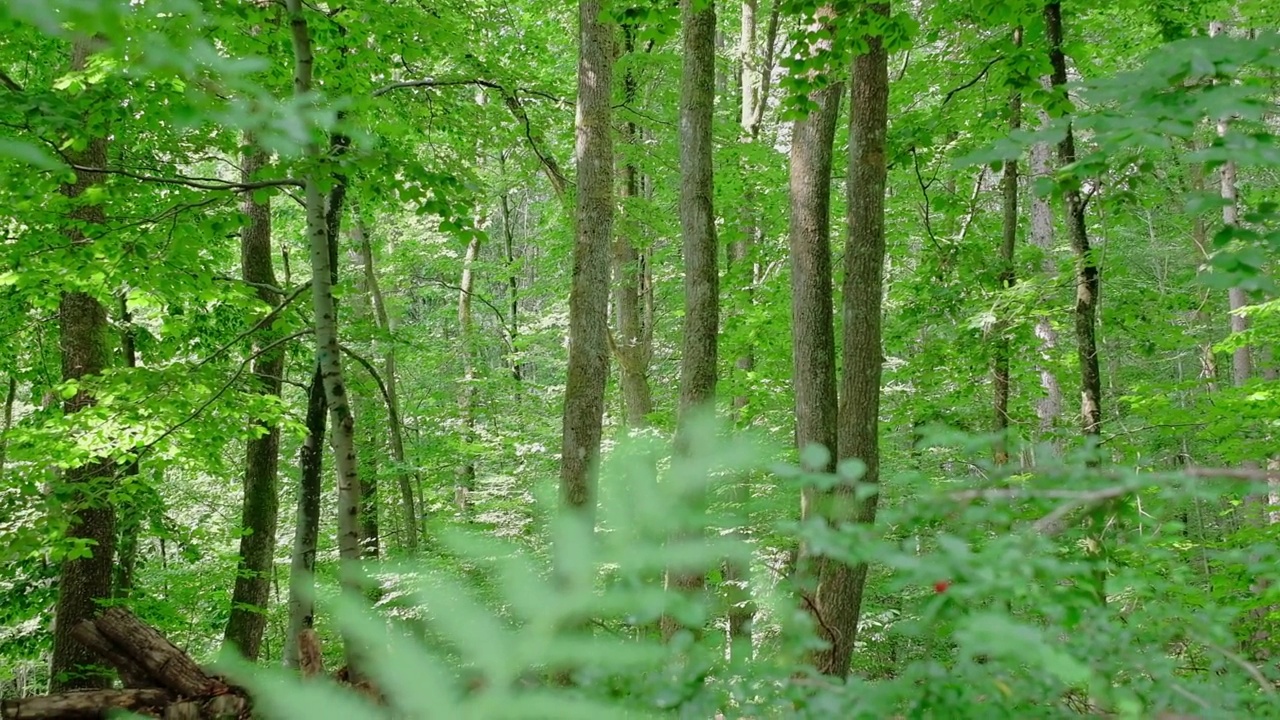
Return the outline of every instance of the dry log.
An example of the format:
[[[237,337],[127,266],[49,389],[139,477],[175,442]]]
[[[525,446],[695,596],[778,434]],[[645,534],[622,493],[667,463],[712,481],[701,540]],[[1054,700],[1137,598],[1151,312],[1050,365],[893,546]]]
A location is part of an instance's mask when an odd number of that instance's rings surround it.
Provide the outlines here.
[[[137,711],[153,710],[166,706],[173,698],[172,694],[163,689],[147,688],[141,689],[107,690],[90,690],[6,700],[0,703],[0,718],[7,720],[58,720],[97,719],[105,716],[110,708]]]
[[[125,688],[153,688],[161,683],[149,676],[147,672],[125,653],[120,651],[110,640],[103,636],[91,620],[84,620],[72,630],[73,637],[97,656],[115,668]]]
[[[161,685],[179,695],[187,697],[202,697],[225,693],[227,689],[226,685],[205,673],[188,655],[165,638],[157,631],[141,621],[123,608],[114,607],[108,609],[94,621],[95,626],[115,647],[134,660],[147,674]]]

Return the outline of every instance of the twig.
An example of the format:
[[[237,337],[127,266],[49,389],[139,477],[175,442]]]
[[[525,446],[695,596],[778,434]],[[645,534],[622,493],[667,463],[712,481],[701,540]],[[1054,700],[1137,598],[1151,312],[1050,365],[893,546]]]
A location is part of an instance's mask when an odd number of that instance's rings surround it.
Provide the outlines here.
[[[1259,686],[1266,695],[1275,695],[1276,691],[1272,684],[1260,671],[1256,666],[1230,650],[1207,640],[1199,640],[1205,647],[1220,654],[1245,671]]]

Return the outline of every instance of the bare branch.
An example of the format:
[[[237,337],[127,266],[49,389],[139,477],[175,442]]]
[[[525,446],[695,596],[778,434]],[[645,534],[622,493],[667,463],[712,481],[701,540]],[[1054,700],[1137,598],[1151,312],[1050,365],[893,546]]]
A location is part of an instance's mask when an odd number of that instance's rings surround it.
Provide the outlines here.
[[[303,182],[290,178],[249,182],[239,182],[227,181],[215,178],[189,177],[165,177],[149,175],[118,168],[98,168],[69,163],[71,168],[80,172],[116,175],[127,177],[141,181],[190,187],[202,190],[245,192],[274,187],[303,187]]]

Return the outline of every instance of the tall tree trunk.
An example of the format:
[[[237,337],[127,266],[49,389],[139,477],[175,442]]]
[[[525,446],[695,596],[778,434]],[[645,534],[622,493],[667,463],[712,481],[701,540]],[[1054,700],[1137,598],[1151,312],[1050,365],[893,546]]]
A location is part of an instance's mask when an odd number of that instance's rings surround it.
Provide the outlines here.
[[[71,491],[66,509],[70,519],[66,539],[87,542],[91,555],[65,559],[62,563],[55,610],[50,689],[54,693],[75,689],[109,687],[111,677],[86,667],[96,663],[92,653],[72,637],[73,628],[96,613],[99,601],[111,598],[117,517],[108,495],[117,467],[107,458],[95,458],[67,471],[62,480]],[[72,290],[63,292],[59,306],[60,345],[63,381],[79,380],[102,374],[109,362],[107,310],[99,300],[87,292]],[[104,223],[102,207],[85,203],[81,196],[104,181],[100,173],[77,171],[75,181],[60,188],[73,204],[67,236],[72,246],[82,248],[93,243],[82,228]],[[84,150],[70,155],[78,166],[100,168],[107,165],[107,137],[90,137]],[[84,37],[74,42],[71,55],[71,70],[84,71],[95,41]],[[95,400],[88,391],[81,389],[64,403],[64,413],[71,414],[93,405]]]
[[[1057,353],[1058,333],[1047,313],[1036,317],[1034,332],[1039,342],[1039,358],[1037,365],[1043,395],[1036,404],[1039,436],[1043,439],[1051,436],[1062,413],[1063,397],[1060,382],[1050,360]],[[1053,260],[1054,242],[1053,213],[1049,198],[1032,194],[1031,200],[1029,242],[1040,250],[1043,256],[1038,273],[1055,278],[1059,270]],[[1052,150],[1048,143],[1035,143],[1030,150],[1029,165],[1030,175],[1034,178],[1048,177],[1052,175],[1051,160]],[[1041,113],[1042,123],[1047,125],[1050,121],[1046,114]]]
[[[1236,164],[1232,161],[1226,161],[1220,169],[1220,193],[1223,201],[1222,218],[1224,226],[1232,228],[1239,226],[1239,214],[1237,197]],[[1228,292],[1230,316],[1230,330],[1232,335],[1247,332],[1249,325],[1249,320],[1239,312],[1249,304],[1245,290],[1240,287],[1231,287]],[[1234,350],[1232,357],[1232,378],[1234,386],[1239,387],[1247,383],[1253,374],[1252,352],[1249,345],[1243,344]],[[1216,131],[1219,137],[1226,137],[1230,127],[1230,118],[1225,116],[1217,120]],[[1218,21],[1210,22],[1209,33],[1211,37],[1225,33],[1225,23]]]
[[[561,498],[569,509],[593,516],[596,491],[595,475],[600,449],[609,350],[607,320],[613,213],[613,156],[611,118],[614,27],[603,17],[601,0],[579,0],[579,32],[578,99],[575,155],[577,170],[574,259],[569,312],[569,354],[563,418],[561,469]]]
[[[382,370],[387,398],[389,421],[389,439],[393,459],[396,465],[395,474],[401,498],[402,521],[405,527],[405,547],[412,552],[417,550],[419,544],[418,525],[412,478],[406,458],[398,393],[396,350],[393,336],[394,330],[383,297],[375,268],[371,242],[363,222],[357,214],[353,231],[358,243],[365,275],[365,286],[369,294],[377,327],[381,337],[383,365]]]
[[[634,237],[638,230],[636,223],[630,221],[631,201],[639,196],[639,175],[635,166],[628,157],[621,168],[622,176],[619,191],[622,214],[613,246],[613,264],[616,337],[613,347],[619,366],[619,378],[622,394],[625,426],[632,429],[646,427],[653,408],[648,375],[652,354],[652,325],[645,313],[646,297],[651,303],[651,293],[646,270],[647,256],[637,248]],[[629,63],[624,79],[624,97],[629,106],[637,100],[637,81]],[[638,140],[638,130],[635,122],[627,121],[622,128],[623,142],[630,150]],[[634,27],[629,25],[624,28],[625,52],[634,53]]]
[[[327,426],[327,407],[321,374],[316,366],[309,386],[305,419],[307,433],[299,454],[300,478],[293,547],[291,555],[288,629],[286,634],[283,655],[284,666],[291,668],[299,667],[299,652],[298,639],[301,632],[314,627],[314,573],[319,531],[319,517],[321,505],[323,465],[323,444]]]
[[[323,376],[317,362],[309,385],[305,426],[307,431],[299,456],[300,478],[294,540],[291,556],[288,631],[285,638],[283,660],[285,667],[297,668],[299,660],[298,633],[314,625],[314,569],[318,543],[323,471],[323,446],[328,424],[328,407]],[[336,172],[324,209],[326,239],[339,237],[348,178]],[[339,259],[337,242],[328,242],[330,287],[338,285]],[[330,139],[330,153],[335,157],[343,155],[350,142],[346,136],[335,133]],[[282,243],[282,252],[287,286],[290,281],[287,245]]]
[[[257,659],[265,626],[278,517],[278,476],[280,432],[279,423],[251,422],[257,436],[249,439],[246,448],[239,558],[230,614],[224,633],[225,641],[235,647],[250,661]],[[273,263],[270,199],[256,200],[253,193],[245,193],[243,211],[247,221],[241,231],[241,264],[243,280],[256,284],[258,298],[274,309],[282,299],[270,288],[276,285]],[[255,337],[252,373],[256,393],[276,398],[280,396],[285,358],[284,348],[270,346],[276,340],[269,329]],[[255,147],[254,138],[248,137],[242,163],[242,180],[249,183],[268,160],[266,154]]]
[[[1075,258],[1076,302],[1074,311],[1076,340],[1081,372],[1081,429],[1086,438],[1097,438],[1101,432],[1101,384],[1096,337],[1096,316],[1100,283],[1098,265],[1091,252],[1086,223],[1086,208],[1078,188],[1070,185],[1064,192],[1067,231]],[[1044,14],[1052,70],[1051,82],[1055,91],[1066,94],[1067,75],[1060,2],[1050,2],[1045,5]],[[1062,167],[1075,163],[1076,155],[1073,131],[1069,123],[1065,135],[1058,145],[1058,161]]]
[[[16,374],[11,374],[8,380],[4,404],[2,425],[0,425],[0,482],[2,482],[6,460],[8,439],[13,420],[14,406],[16,402],[17,388],[17,378]]]
[[[476,470],[474,455],[471,448],[475,435],[476,359],[472,299],[475,282],[475,264],[479,254],[481,239],[479,229],[483,224],[483,212],[476,225],[478,230],[469,240],[463,261],[458,300],[458,319],[463,370],[463,375],[458,398],[459,411],[462,423],[460,463],[455,472],[455,494],[459,512],[466,516],[470,513],[470,494],[475,490]]]
[[[843,339],[843,368],[838,437],[839,457],[860,460],[865,466],[862,483],[879,483],[878,419],[882,365],[882,301],[885,252],[885,214],[887,109],[889,89],[886,51],[881,37],[867,37],[868,51],[853,60],[847,191],[848,231],[842,291]],[[825,674],[840,675],[847,673],[857,634],[868,566],[826,562],[815,599],[832,636],[832,647],[818,655],[818,669]],[[844,479],[837,487],[830,518],[837,524],[845,522],[874,523],[879,493],[857,502],[852,479]],[[870,9],[887,17],[889,4],[877,3]]]
[[[504,191],[499,199],[502,213],[505,259],[507,270],[508,297],[509,313],[507,330],[511,353],[510,368],[514,380],[518,383],[523,382],[523,364],[520,358],[518,340],[520,335],[519,312],[519,279],[516,268],[514,246],[514,236],[509,193]]]
[[[314,169],[305,176],[306,233],[309,239],[312,273],[312,285],[317,355],[332,427],[331,434],[338,488],[338,544],[344,582],[354,589],[359,589],[361,546],[359,515],[361,504],[354,441],[354,423],[343,378],[336,311],[332,288],[330,246],[337,239],[330,237],[325,215],[325,206],[319,178]],[[295,55],[294,89],[296,96],[305,98],[311,95],[313,62],[311,42],[301,0],[286,0]],[[354,678],[359,675],[361,651],[354,636],[345,636],[344,647],[349,671]],[[305,155],[313,163],[323,159],[317,142],[306,144]]]
[[[996,323],[993,331],[995,335],[993,358],[993,429],[997,437],[994,453],[995,462],[1002,465],[1008,462],[1007,435],[1009,425],[1010,365],[1010,345],[1007,323],[1001,320]],[[998,280],[999,291],[1012,289],[1016,282],[1014,254],[1018,228],[1018,195],[1019,189],[1018,162],[1015,157],[1004,161],[1002,179],[1002,239],[1000,249],[1000,270]],[[1011,133],[1016,132],[1021,126],[1021,93],[1015,90],[1010,96],[1008,124]],[[1022,27],[1014,29],[1014,44],[1020,47],[1022,39]]]
[[[726,258],[726,275],[732,289],[732,303],[737,313],[744,313],[754,304],[754,286],[757,279],[753,258],[756,239],[759,229],[753,182],[755,168],[746,162],[743,168],[743,188],[741,237],[729,246]],[[744,139],[753,142],[757,140],[760,127],[756,120],[756,105],[762,102],[760,60],[756,52],[758,0],[742,0],[738,56],[740,64],[740,130]],[[742,563],[727,560],[723,569],[729,609],[727,618],[731,660],[749,661],[752,654],[752,623],[755,613],[749,584],[750,566]],[[754,368],[754,348],[748,342],[735,361],[735,370],[743,383]],[[750,401],[746,391],[740,391],[733,399],[734,424],[746,421],[742,416]],[[740,506],[745,506],[750,496],[749,484],[744,479],[733,487],[733,500]]]
[[[360,475],[360,530],[363,559],[377,559],[381,553],[381,533],[379,491],[379,480],[382,474],[381,463],[387,455],[375,418],[381,414],[380,407],[385,407],[385,398],[380,394],[383,384],[373,366],[369,364],[367,377],[358,373],[352,379],[349,387],[352,393],[351,406],[357,431],[356,442],[359,449],[358,464],[364,470]],[[354,277],[355,292],[349,297],[350,321],[353,326],[376,326],[364,262],[357,231],[353,228],[350,234],[353,244],[347,249],[348,259],[355,270]]]
[[[683,244],[685,309],[681,358],[679,422],[677,452],[688,452],[687,439],[688,423],[697,415],[714,411],[717,376],[717,353],[719,322],[719,291],[718,250],[713,203],[714,174],[712,161],[713,141],[712,129],[715,83],[716,18],[714,1],[680,0],[683,32],[683,64],[680,97],[680,221]],[[669,587],[688,593],[699,593],[705,585],[705,572],[673,569],[666,574]],[[670,638],[678,628],[672,617],[663,616],[663,636]],[[700,507],[702,500],[700,494],[676,501],[690,500]]]
[[[834,139],[845,84],[838,82],[809,94],[815,108],[793,124],[789,174],[790,209],[789,232],[792,302],[793,383],[796,445],[809,472],[834,472],[838,448],[837,427],[838,402],[833,305],[833,280],[830,225],[830,198]],[[797,566],[803,579],[820,580],[824,561],[821,557],[809,559],[803,548],[797,550]],[[805,487],[801,496],[801,518],[819,517],[817,489]],[[835,24],[836,12],[830,4],[817,10],[814,30]],[[806,53],[826,58],[831,50],[830,39],[811,41]],[[805,604],[819,629],[826,627],[816,602],[809,598]],[[815,465],[809,455],[811,445],[825,450],[825,461]],[[824,631],[828,644],[834,640]]]
[[[127,598],[133,587],[142,517],[134,495],[137,486],[118,503],[117,514],[118,537],[117,560],[114,567],[113,594],[115,598]],[[138,367],[136,344],[136,329],[128,306],[127,291],[122,291],[119,297],[122,354],[125,367],[133,369]],[[123,477],[134,478],[139,474],[139,462],[135,460],[127,463],[121,471]],[[129,485],[134,481],[124,481]]]

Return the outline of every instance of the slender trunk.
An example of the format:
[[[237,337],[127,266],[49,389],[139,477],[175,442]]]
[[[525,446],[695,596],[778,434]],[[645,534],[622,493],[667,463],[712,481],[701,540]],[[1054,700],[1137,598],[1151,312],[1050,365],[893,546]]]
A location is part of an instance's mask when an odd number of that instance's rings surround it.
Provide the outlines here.
[[[1010,364],[1010,342],[1007,331],[1007,323],[999,320],[993,330],[995,337],[995,346],[993,354],[993,429],[997,437],[994,453],[995,462],[1002,465],[1008,462],[1007,435],[1009,424]],[[1018,186],[1019,180],[1017,159],[1009,159],[1004,162],[1002,180],[1002,203],[1003,207],[1002,238],[1000,249],[1000,271],[998,280],[999,290],[1011,290],[1016,282],[1014,254],[1018,228]],[[1014,91],[1009,100],[1009,128],[1011,133],[1016,132],[1021,126],[1021,93]],[[1021,46],[1022,30],[1019,26],[1014,32],[1014,45]]]
[[[1062,414],[1063,396],[1060,382],[1050,363],[1043,361],[1057,354],[1058,333],[1048,315],[1042,314],[1036,318],[1034,333],[1039,342],[1038,372],[1043,395],[1036,404],[1036,412],[1038,420],[1038,433],[1041,439],[1052,438],[1055,426]],[[1052,278],[1057,276],[1058,268],[1053,259],[1055,237],[1052,206],[1049,198],[1031,194],[1029,243],[1039,249],[1043,258],[1038,273]],[[1048,143],[1035,143],[1030,150],[1029,163],[1030,176],[1034,179],[1050,177],[1052,173],[1052,149]],[[1052,121],[1045,112],[1040,112],[1041,124],[1046,126]],[[1059,444],[1053,439],[1052,443],[1055,447]]]
[[[6,461],[9,432],[12,427],[14,407],[17,393],[17,375],[11,375],[8,380],[3,412],[3,420],[0,426],[0,482],[3,482],[4,470]]]
[[[319,531],[319,520],[322,492],[323,458],[323,444],[327,426],[327,407],[321,374],[316,366],[309,386],[305,424],[307,431],[299,456],[300,478],[294,540],[291,556],[288,628],[285,639],[283,660],[286,667],[295,668],[299,667],[299,653],[298,640],[300,632],[314,627],[314,573]]]
[[[635,244],[636,223],[630,221],[631,201],[639,195],[639,177],[637,169],[628,156],[621,169],[622,178],[619,187],[621,214],[617,226],[619,230],[613,244],[613,264],[616,337],[613,347],[619,366],[619,378],[623,400],[623,418],[626,427],[632,429],[646,427],[653,408],[648,375],[652,354],[652,326],[645,322],[643,311],[644,297],[646,292],[644,267],[646,259]],[[637,82],[629,63],[624,79],[624,96],[629,106],[637,100]],[[638,129],[635,123],[629,121],[622,126],[622,142],[631,150],[638,140]],[[625,52],[634,52],[634,27],[628,25],[624,30]]]
[[[519,335],[519,278],[516,271],[514,248],[514,240],[509,193],[504,192],[500,199],[503,226],[505,259],[507,269],[507,275],[509,314],[507,330],[511,353],[510,368],[514,380],[519,384],[524,379],[518,341]]]
[[[117,512],[118,537],[117,546],[117,560],[114,567],[113,594],[116,598],[127,598],[133,588],[141,522],[141,518],[135,496],[139,491],[133,479],[139,475],[139,463],[135,460],[122,467],[121,474],[126,479],[122,484],[129,488],[118,503]],[[128,305],[127,292],[122,292],[119,297],[121,336],[121,347],[124,366],[132,369],[138,366],[136,347],[136,331]]]
[[[401,498],[402,521],[405,526],[405,547],[412,552],[417,550],[419,543],[418,524],[413,487],[413,481],[406,458],[398,392],[396,352],[393,336],[394,331],[378,281],[370,239],[362,221],[357,217],[354,228],[355,238],[358,242],[365,274],[365,284],[373,306],[375,320],[381,337],[383,364],[382,372],[386,390],[389,420],[389,438],[393,459],[396,465],[395,473]]]
[[[278,475],[280,431],[278,422],[264,423],[250,419],[256,436],[249,439],[246,448],[239,558],[230,614],[224,633],[225,641],[235,647],[250,661],[257,660],[265,627],[278,515]],[[271,211],[269,198],[258,202],[251,192],[244,196],[243,211],[247,221],[241,232],[241,267],[244,280],[257,284],[257,296],[270,307],[275,307],[281,300],[278,294],[268,288],[277,285],[273,268]],[[275,339],[269,329],[255,338],[253,349],[256,356],[252,368],[255,392],[279,399],[285,359],[284,350],[278,347],[262,352]],[[249,147],[242,159],[242,179],[248,183],[266,163],[267,154],[255,148],[253,138],[245,138]]]
[[[1223,201],[1222,218],[1224,226],[1235,229],[1239,224],[1239,214],[1237,197],[1236,164],[1232,161],[1226,161],[1220,169],[1220,193]],[[1239,312],[1249,304],[1245,289],[1238,287],[1231,287],[1228,292],[1230,316],[1230,330],[1232,335],[1247,332],[1249,325],[1249,320]],[[1239,387],[1247,383],[1253,374],[1252,352],[1249,345],[1243,344],[1234,350],[1232,357],[1232,378],[1234,386]],[[1219,137],[1226,137],[1230,128],[1230,117],[1221,117],[1216,124],[1216,131]],[[1217,36],[1225,33],[1225,23],[1218,21],[1210,23],[1209,36]]]
[[[1074,313],[1075,331],[1081,375],[1081,429],[1086,438],[1097,438],[1101,432],[1101,383],[1096,338],[1096,316],[1100,283],[1098,266],[1091,250],[1087,231],[1084,200],[1076,186],[1069,186],[1064,192],[1067,231],[1075,258],[1076,300]],[[1044,13],[1052,72],[1051,83],[1056,92],[1066,93],[1067,76],[1060,2],[1050,2],[1045,5]],[[1065,135],[1058,145],[1058,162],[1064,167],[1075,162],[1076,156],[1073,131],[1069,123]]]
[[[848,242],[845,253],[842,307],[844,334],[838,445],[841,459],[859,459],[866,468],[860,482],[875,485],[879,480],[878,420],[882,363],[882,304],[885,251],[885,216],[887,108],[889,89],[886,51],[881,37],[867,37],[868,51],[853,60],[847,191],[848,215]],[[818,669],[825,674],[843,676],[848,669],[857,634],[868,566],[826,562],[816,595],[816,603],[833,635],[831,648],[818,654]],[[830,518],[838,525],[844,522],[874,523],[879,493],[856,501],[852,479],[844,479],[837,488]],[[887,17],[889,4],[877,3],[870,9]]]
[[[354,423],[344,382],[338,336],[338,323],[333,293],[331,246],[337,238],[331,238],[325,215],[325,206],[319,178],[314,168],[305,178],[306,233],[309,239],[312,274],[312,291],[318,364],[323,381],[332,429],[331,434],[338,488],[338,545],[344,582],[354,589],[359,590],[361,546],[359,515],[361,504],[354,441]],[[295,55],[294,89],[296,96],[305,98],[311,95],[313,60],[310,36],[300,0],[286,0]],[[354,637],[346,636],[344,646],[349,672],[354,677],[359,675],[361,652]],[[305,156],[314,163],[323,160],[318,143],[312,141],[305,147]]]
[[[115,509],[107,498],[115,479],[115,465],[106,458],[94,458],[66,472],[62,480],[71,491],[66,510],[71,519],[66,534],[68,540],[87,542],[91,555],[66,559],[62,562],[55,612],[50,691],[55,693],[75,689],[109,687],[110,675],[90,670],[96,658],[72,637],[72,631],[80,621],[90,619],[98,610],[98,602],[111,598],[116,530]],[[73,381],[100,375],[109,363],[107,310],[97,298],[85,291],[64,290],[59,303],[60,343],[63,381]],[[85,203],[80,197],[105,180],[100,173],[77,172],[75,181],[60,188],[73,204],[67,236],[73,247],[82,248],[93,243],[82,228],[101,224],[106,220],[100,206]],[[107,137],[89,137],[86,149],[73,156],[78,165],[98,168],[107,165]],[[84,71],[94,41],[82,38],[73,44],[71,70]],[[95,404],[90,392],[80,389],[64,403],[64,412],[70,415]]]
[[[679,419],[677,434],[677,452],[689,452],[686,433],[693,417],[713,412],[717,377],[717,350],[719,326],[719,291],[718,250],[713,203],[714,174],[712,161],[713,141],[712,128],[715,88],[716,17],[714,1],[681,0],[681,15],[684,32],[683,63],[680,97],[680,158],[681,178],[679,212],[683,244],[685,309],[681,358]],[[686,593],[700,593],[706,583],[704,571],[670,569],[667,573],[667,586]],[[663,636],[669,639],[680,626],[669,616],[663,616]],[[674,500],[700,508],[704,500],[699,491]]]
[[[579,28],[578,103],[575,153],[577,172],[574,257],[569,314],[569,355],[564,407],[561,465],[561,497],[568,509],[593,517],[596,492],[595,472],[600,450],[608,359],[609,260],[613,220],[613,156],[611,118],[611,92],[613,69],[613,26],[603,18],[601,0],[579,0]]]
[[[770,93],[772,76],[779,25],[780,11],[783,0],[774,0],[770,11],[764,48],[764,55],[761,63],[760,74],[760,89],[753,110],[750,127],[753,137],[757,137],[761,128],[764,111],[767,107]]]
[[[830,227],[830,201],[834,138],[845,84],[838,82],[809,94],[815,108],[793,124],[789,174],[790,205],[789,236],[792,301],[793,384],[796,444],[808,472],[834,472],[838,448],[837,427],[838,404],[833,306],[833,279]],[[810,561],[804,548],[796,549],[797,568],[803,583],[821,578],[824,561],[820,556]],[[805,520],[822,516],[818,509],[819,492],[808,486],[801,493],[801,518]],[[817,24],[833,25],[837,20],[833,6],[823,6],[814,17]],[[831,50],[830,40],[811,41],[807,53],[825,58]],[[825,627],[817,603],[809,598],[805,603],[819,629]],[[815,447],[825,454],[820,462],[814,462]]]
[[[743,169],[743,188],[741,237],[730,245],[727,252],[725,273],[732,289],[734,313],[745,313],[754,303],[754,285],[757,279],[753,261],[755,240],[759,231],[753,182],[755,168],[746,163]],[[761,101],[759,58],[756,51],[758,0],[742,0],[739,55],[740,67],[740,130],[744,138],[753,142],[758,138],[759,126],[756,122],[756,107]],[[752,623],[755,613],[749,584],[750,566],[729,560],[723,566],[728,608],[727,619],[731,660],[749,661],[752,654]],[[735,369],[744,384],[754,368],[754,348],[748,343],[735,360]],[[733,423],[738,424],[745,422],[744,413],[751,399],[744,390],[733,398]],[[738,506],[745,506],[750,498],[750,487],[744,478],[734,484],[731,497]],[[739,532],[739,540],[746,536]]]
[[[349,388],[353,394],[351,404],[357,433],[356,442],[360,450],[357,460],[363,471],[360,475],[360,530],[363,559],[377,559],[381,553],[381,526],[379,514],[379,479],[382,474],[381,462],[387,456],[387,448],[383,446],[376,421],[370,419],[381,413],[376,407],[385,403],[380,391],[384,386],[371,365],[366,378],[359,374],[352,378]],[[354,279],[355,290],[349,302],[350,320],[353,326],[376,326],[364,262],[357,231],[353,228],[350,235],[354,243],[347,251],[350,264],[355,268]]]
[[[458,400],[459,412],[462,424],[461,443],[461,461],[455,472],[455,494],[459,512],[466,516],[470,513],[470,494],[475,490],[476,466],[471,447],[474,441],[475,431],[476,364],[472,298],[475,282],[475,264],[479,254],[481,237],[478,231],[470,238],[463,261],[458,301],[458,317],[463,374]],[[482,225],[482,221],[477,223],[477,229]]]

